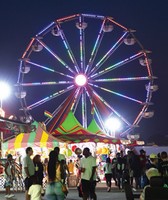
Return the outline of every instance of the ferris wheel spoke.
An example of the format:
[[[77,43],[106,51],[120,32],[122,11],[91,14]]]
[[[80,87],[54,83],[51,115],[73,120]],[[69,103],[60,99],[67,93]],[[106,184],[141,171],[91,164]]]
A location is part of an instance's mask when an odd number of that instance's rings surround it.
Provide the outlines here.
[[[84,29],[87,27],[84,27],[84,23],[85,23],[83,18],[84,17],[80,15],[79,18],[79,24],[76,25],[79,30],[80,47],[80,58],[81,72],[84,72],[85,70],[85,34]]]
[[[93,99],[91,95],[89,93],[87,89],[86,88],[86,93],[90,101],[91,105],[91,113],[94,117],[95,114],[100,124],[103,131],[105,131],[104,126],[105,128],[104,124],[104,120],[102,119],[102,115],[101,115],[97,106],[93,101]]]
[[[57,82],[54,81],[50,82],[38,82],[24,83],[15,84],[14,86],[37,86],[52,85],[56,85],[69,84],[73,84],[73,82],[71,81],[59,81]]]
[[[67,74],[65,74],[61,72],[57,71],[53,69],[39,64],[32,62],[29,60],[25,60],[25,62],[37,67],[41,68],[48,71],[56,73],[69,78],[73,79],[74,77]]]
[[[74,113],[75,112],[79,103],[79,102],[81,95],[81,91],[80,93],[81,89],[82,88],[77,88],[74,98],[74,102],[72,104],[71,109]]]
[[[95,43],[93,49],[91,53],[91,56],[87,65],[85,72],[86,73],[90,71],[92,67],[92,65],[95,59],[99,48],[102,40],[103,38],[104,33],[103,28],[106,21],[106,17],[103,21],[99,32]]]
[[[124,33],[118,40],[111,48],[102,58],[103,59],[101,59],[96,63],[95,67],[91,70],[91,74],[92,74],[98,70],[109,57],[114,53],[123,42],[123,38],[127,35],[128,32],[124,32]]]
[[[61,29],[61,27],[59,23],[57,23],[56,26],[58,30],[59,35],[60,35],[64,45],[70,58],[74,65],[76,71],[78,74],[80,70],[74,55],[68,42],[68,40],[67,40],[65,35],[63,29]]]
[[[130,125],[130,127],[121,133],[120,136],[123,137],[129,134],[134,128],[133,126],[131,127]]]
[[[121,115],[111,106],[99,95],[97,93],[94,89],[93,92],[93,94],[102,102],[113,112],[124,122],[128,125],[132,125],[123,117],[121,116],[123,115]]]
[[[138,125],[140,121],[142,118],[142,112],[143,114],[146,110],[147,112],[148,106],[147,108],[147,104],[144,104],[144,105],[141,111],[136,118],[132,124],[132,125],[129,126],[128,129],[127,129],[120,134],[121,138],[122,137],[130,133],[134,128],[140,126]]]
[[[98,107],[95,105],[94,111],[97,118],[102,128],[102,130],[106,132],[105,127],[104,121],[102,117],[100,116],[102,116],[100,112],[99,111]]]
[[[28,111],[29,110],[35,109],[34,108],[39,106],[57,97],[67,92],[68,91],[72,90],[74,87],[74,85],[72,85],[68,87],[55,93],[40,100],[35,103],[28,106],[27,107]]]
[[[120,78],[114,78],[100,79],[92,80],[89,82],[116,82],[131,81],[142,81],[151,80],[151,78],[155,79],[155,77],[145,76],[143,77],[134,77],[122,78],[124,77]]]
[[[75,105],[79,103],[77,102],[80,97],[80,92],[79,94],[80,88],[77,88],[74,93],[75,93],[73,102],[72,102],[70,110],[74,109],[74,106],[77,106]],[[64,104],[65,106],[67,99],[67,98],[59,105],[60,106],[56,108],[53,113],[52,112],[53,117],[54,118],[62,108]],[[45,123],[46,121],[47,125],[52,119],[53,118],[50,119],[46,119]]]
[[[54,118],[60,110],[63,104],[65,103],[66,99],[52,112],[52,116],[54,117],[50,118],[47,118],[44,122],[46,125],[52,121],[52,118]]]
[[[134,55],[119,62],[115,64],[112,64],[114,65],[108,67],[101,71],[98,71],[100,72],[94,74],[89,77],[94,78],[95,78],[100,76],[106,73],[122,66],[132,61],[141,57],[142,55],[143,57],[143,53],[142,51],[136,54],[134,54]]]
[[[93,84],[89,84],[92,86],[100,89],[104,91],[108,92],[112,94],[114,94],[118,96],[122,97],[126,99],[128,99],[132,101],[136,102],[140,104],[143,104],[143,102],[141,101],[130,97],[122,94],[114,91],[112,90],[110,90],[106,88]]]
[[[48,47],[45,43],[40,40],[41,39],[36,38],[36,40],[50,53],[53,57],[54,55],[54,59],[55,58],[67,69],[74,74],[76,73],[62,60],[62,59]]]
[[[85,93],[84,88],[82,88],[83,92],[82,90],[82,109],[81,107],[82,111],[82,120],[84,128],[87,128],[87,112],[86,97],[86,91]]]
[[[143,114],[146,110],[147,112],[148,107],[147,104],[144,104],[144,105],[141,111],[136,118],[133,123],[134,124],[139,124],[139,123],[142,118],[142,112]]]
[[[68,112],[70,111],[72,104],[74,100],[74,94],[76,90],[74,87],[74,90],[71,91],[70,95],[67,96],[66,100],[57,114],[57,117],[52,120],[52,122],[49,127],[49,131],[50,133],[55,129],[53,128],[57,125],[55,124],[62,124],[66,117]]]

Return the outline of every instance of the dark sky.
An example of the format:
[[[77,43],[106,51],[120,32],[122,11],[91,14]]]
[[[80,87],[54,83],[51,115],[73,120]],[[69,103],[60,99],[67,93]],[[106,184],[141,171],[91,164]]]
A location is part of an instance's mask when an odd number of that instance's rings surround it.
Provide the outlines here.
[[[168,100],[167,79],[168,75],[168,65],[167,50],[168,42],[167,38],[168,34],[168,15],[167,13],[168,5],[165,0],[161,1],[145,0],[138,1],[128,0],[116,0],[118,1],[109,0],[30,0],[25,1],[17,0],[13,1],[11,0],[2,0],[0,6],[0,79],[8,81],[12,86],[17,80],[19,60],[31,38],[43,28],[55,19],[62,18],[62,17],[78,13],[87,13],[108,16],[112,16],[117,21],[123,25],[137,30],[136,36],[145,48],[152,51],[152,66],[153,74],[159,78],[155,83],[159,85],[159,90],[153,95],[152,102],[154,102],[153,110],[156,112],[153,118],[145,120],[141,124],[141,137],[146,139],[156,134],[162,136],[168,135],[168,131],[167,118],[168,108],[167,104]],[[13,94],[10,99],[6,100],[3,105],[7,113],[15,113],[19,106],[18,101]]]

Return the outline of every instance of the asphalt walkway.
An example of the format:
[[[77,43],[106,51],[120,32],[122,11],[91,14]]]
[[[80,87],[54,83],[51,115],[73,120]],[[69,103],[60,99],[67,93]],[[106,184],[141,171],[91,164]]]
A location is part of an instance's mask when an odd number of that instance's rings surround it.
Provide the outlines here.
[[[115,186],[113,187],[112,188],[111,192],[107,192],[106,189],[106,187],[104,183],[98,183],[96,188],[97,200],[126,200],[125,195],[125,193],[118,190]],[[82,200],[82,198],[78,197],[78,192],[76,188],[77,187],[72,187],[74,188],[69,188],[69,192],[67,197],[66,200]],[[9,198],[12,200],[23,200],[25,199],[25,195],[24,192],[15,192],[15,197],[13,198]],[[0,200],[6,200],[5,196],[5,192],[6,191],[2,190],[0,192]],[[42,199],[45,200],[45,198]]]

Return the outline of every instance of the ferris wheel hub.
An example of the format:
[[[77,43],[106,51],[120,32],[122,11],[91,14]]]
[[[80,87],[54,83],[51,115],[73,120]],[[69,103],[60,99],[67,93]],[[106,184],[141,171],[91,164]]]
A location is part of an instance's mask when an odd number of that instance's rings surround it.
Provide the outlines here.
[[[82,86],[86,85],[87,81],[87,77],[83,74],[78,74],[75,78],[75,82],[77,86]]]

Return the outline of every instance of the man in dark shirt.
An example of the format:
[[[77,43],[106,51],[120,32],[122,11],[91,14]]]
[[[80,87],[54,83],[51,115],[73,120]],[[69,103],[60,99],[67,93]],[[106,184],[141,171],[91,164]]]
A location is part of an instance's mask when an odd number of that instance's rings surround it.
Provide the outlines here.
[[[163,151],[162,153],[161,151],[161,162],[159,164],[159,171],[164,178],[166,184],[168,184],[168,157],[167,152]]]
[[[146,169],[155,168],[159,169],[158,168],[158,156],[157,155],[152,153],[151,155],[150,153],[149,160],[149,161],[146,165]]]

